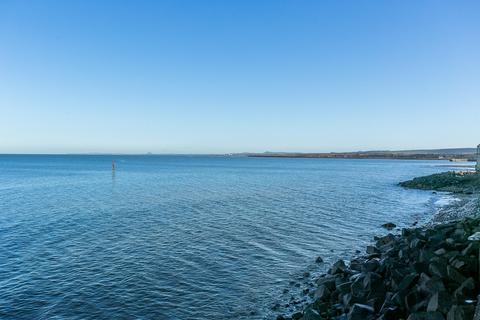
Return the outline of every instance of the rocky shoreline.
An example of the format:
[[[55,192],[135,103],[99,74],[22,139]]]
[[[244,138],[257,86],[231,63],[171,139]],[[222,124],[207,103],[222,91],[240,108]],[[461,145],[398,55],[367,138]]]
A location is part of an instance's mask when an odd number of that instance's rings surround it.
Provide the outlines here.
[[[304,290],[305,297],[300,301],[309,301],[302,311],[289,315],[277,315],[278,320],[290,319],[295,320],[345,319],[354,320],[382,319],[435,320],[480,319],[480,302],[478,297],[480,286],[479,259],[480,241],[471,236],[480,231],[479,203],[480,175],[471,173],[445,173],[415,179],[399,184],[405,187],[454,192],[465,195],[459,202],[447,207],[428,224],[422,227],[401,229],[401,233],[374,238],[374,243],[366,248],[366,254],[353,259],[348,263],[340,259],[324,274],[315,279],[311,286]],[[394,228],[393,224],[384,227]]]
[[[456,193],[457,194],[474,194],[480,192],[480,175],[472,171],[460,171],[458,172],[452,171],[436,174],[428,176],[415,178],[411,180],[399,183],[400,186],[407,188],[427,190],[432,190]]]

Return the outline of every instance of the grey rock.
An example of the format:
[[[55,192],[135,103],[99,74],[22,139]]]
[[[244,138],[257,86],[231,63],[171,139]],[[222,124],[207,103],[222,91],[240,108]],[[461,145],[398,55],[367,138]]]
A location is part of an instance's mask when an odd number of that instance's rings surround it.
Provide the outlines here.
[[[478,295],[477,298],[477,304],[475,309],[474,314],[473,320],[480,320],[480,295]]]
[[[347,267],[346,266],[343,260],[340,260],[335,263],[334,264],[330,270],[329,273],[333,275],[340,273],[344,273]]]
[[[466,240],[466,236],[480,230],[480,219],[464,219],[460,222],[437,226],[402,230],[402,236],[388,235],[384,237],[376,237],[376,245],[367,247],[367,255],[353,259],[348,267],[341,259],[333,265],[327,275],[316,280],[318,288],[312,288],[308,294],[315,301],[303,311],[302,318],[307,320],[330,319],[376,319],[381,320],[408,319],[413,320],[472,319],[477,301],[475,296],[480,285],[478,281],[478,250],[480,243],[472,243]],[[290,308],[297,302],[305,303],[306,300],[299,301],[290,301]],[[480,320],[480,303],[479,314],[475,320]]]
[[[445,241],[447,245],[451,246],[455,245],[455,240],[452,238],[447,238]]]
[[[301,312],[297,312],[293,314],[292,314],[291,318],[294,320],[298,320],[302,318],[303,317],[303,313]]]
[[[436,255],[441,255],[439,256],[444,255],[448,252],[443,248],[441,248],[439,249],[434,252]]]
[[[380,251],[377,247],[373,246],[367,246],[366,251],[367,254],[376,254],[380,253]]]
[[[336,289],[340,291],[340,293],[345,294],[350,292],[351,290],[351,288],[352,282],[348,281],[338,285]]]
[[[472,319],[473,315],[474,314],[470,315],[469,314],[468,310],[461,306],[457,305],[453,305],[447,314],[446,320],[468,320]]]
[[[329,307],[329,303],[324,301],[319,300],[315,300],[311,305],[311,307],[320,313],[323,312],[327,311]]]
[[[395,239],[395,237],[391,234],[389,234],[383,237],[380,237],[376,242],[377,249],[378,248],[380,248],[388,244],[392,243]]]
[[[455,239],[458,242],[465,242],[467,239],[467,235],[464,229],[462,228],[457,228],[454,232],[451,237]]]
[[[402,312],[395,306],[387,308],[383,313],[382,318],[384,320],[395,320],[399,319],[402,315]]]
[[[348,320],[364,320],[375,319],[374,315],[375,311],[374,310],[371,306],[362,304],[355,303],[352,307],[349,313],[348,314]]]
[[[356,260],[352,260],[349,267],[350,267],[351,270],[356,271],[361,271],[362,266],[363,262],[363,261],[359,259],[354,259]]]
[[[413,265],[416,272],[420,274],[423,273],[428,273],[428,270],[429,266],[428,262],[415,262]]]
[[[437,277],[432,278],[427,275],[423,273],[422,273],[419,278],[418,283],[418,289],[424,293],[433,294],[440,291],[445,291],[446,289],[441,279]]]
[[[431,312],[438,311],[439,311],[439,293],[437,292],[429,299],[427,307],[427,311]]]
[[[405,229],[402,229],[401,233],[402,237],[406,238],[412,235],[413,231],[413,229],[403,228]]]
[[[463,283],[466,279],[464,276],[453,267],[449,265],[447,267],[447,275],[448,279],[455,283],[459,284]]]
[[[324,277],[322,277],[316,280],[316,284],[319,286],[323,285],[327,287],[330,291],[334,291],[335,289],[335,285],[336,279],[334,276],[328,275]]]
[[[461,254],[463,255],[467,255],[476,254],[478,253],[479,246],[478,242],[471,242],[466,248],[462,250]]]
[[[388,230],[392,230],[392,229],[396,228],[396,224],[389,222],[384,224],[383,223],[382,227]]]
[[[454,295],[456,299],[460,300],[465,299],[465,297],[471,296],[473,295],[473,291],[475,288],[475,283],[474,279],[470,277],[471,278],[466,279],[454,292]]]
[[[429,273],[433,276],[438,276],[439,278],[443,278],[447,277],[447,271],[446,264],[442,264],[437,262],[432,262],[429,266]]]
[[[439,312],[420,312],[416,313],[412,313],[407,319],[408,320],[444,320],[444,319],[443,315]]]
[[[351,292],[354,297],[365,297],[367,293],[367,292],[365,289],[363,279],[364,281],[364,275],[361,276],[363,277],[358,277],[351,285]]]
[[[363,288],[369,291],[371,291],[380,290],[383,283],[383,279],[379,274],[371,272],[368,272],[363,279]]]
[[[412,273],[408,275],[399,283],[398,290],[401,291],[406,290],[412,286],[415,280],[417,280],[418,276],[416,273]]]
[[[427,303],[423,298],[422,294],[419,292],[414,290],[410,290],[405,297],[405,305],[407,309],[411,312],[419,311],[420,310],[426,307]]]
[[[302,319],[303,320],[321,320],[323,319],[317,311],[312,309],[313,308],[307,308],[304,313]]]
[[[409,244],[409,248],[412,249],[418,249],[424,246],[425,242],[425,241],[418,238],[414,238]]]
[[[324,301],[328,299],[330,297],[331,293],[331,292],[325,285],[321,285],[315,292],[314,297],[316,299]]]
[[[377,259],[371,259],[362,264],[361,271],[365,273],[369,272],[373,272],[377,270],[380,265],[379,260]]]

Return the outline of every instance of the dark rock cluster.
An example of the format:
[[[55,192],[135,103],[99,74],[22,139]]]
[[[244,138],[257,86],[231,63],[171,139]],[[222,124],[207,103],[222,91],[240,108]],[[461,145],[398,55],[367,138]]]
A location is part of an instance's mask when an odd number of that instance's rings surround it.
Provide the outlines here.
[[[420,320],[449,320],[472,319],[480,319],[480,311],[475,312],[479,290],[479,242],[468,240],[469,236],[480,231],[480,218],[466,218],[460,221],[427,228],[405,229],[398,235],[389,234],[375,239],[375,245],[367,247],[367,255],[354,259],[348,264],[341,260],[335,263],[328,272],[317,279],[315,289],[308,292],[313,301],[304,310],[287,317],[280,314],[277,319],[313,320],[326,319],[364,320],[375,319],[390,320],[397,319]]]
[[[401,182],[399,185],[406,188],[410,188],[426,190],[433,190],[457,193],[469,194],[480,193],[480,174],[473,172],[455,172],[451,171],[422,177],[418,177],[408,181]]]

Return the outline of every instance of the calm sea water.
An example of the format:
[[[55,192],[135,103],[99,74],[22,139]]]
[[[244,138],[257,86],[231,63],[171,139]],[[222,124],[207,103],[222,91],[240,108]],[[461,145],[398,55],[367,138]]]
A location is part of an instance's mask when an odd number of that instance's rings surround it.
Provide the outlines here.
[[[347,256],[369,243],[373,235],[385,233],[379,225],[391,221],[403,226],[429,219],[440,196],[423,191],[405,190],[395,184],[401,180],[445,170],[438,161],[298,159],[190,156],[18,156],[0,156],[0,319],[266,319],[273,317],[270,307],[277,302],[287,301],[294,290],[294,283],[306,271],[321,272],[338,257]],[[318,266],[314,261],[320,254],[327,264]],[[118,163],[116,173],[111,172],[112,158]]]

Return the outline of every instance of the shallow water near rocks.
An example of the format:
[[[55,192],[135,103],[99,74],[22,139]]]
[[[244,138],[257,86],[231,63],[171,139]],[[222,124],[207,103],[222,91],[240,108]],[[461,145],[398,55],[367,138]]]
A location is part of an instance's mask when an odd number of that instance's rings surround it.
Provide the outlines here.
[[[423,191],[406,190],[396,185],[399,181],[443,171],[447,162],[439,161],[250,158],[244,157],[188,156],[28,156],[0,155],[0,319],[271,319],[277,314],[269,309],[273,304],[287,302],[306,271],[319,272],[340,257],[350,256],[370,242],[373,235],[387,232],[379,226],[388,221],[402,227],[429,220],[443,195]],[[317,256],[323,256],[325,265],[314,264]],[[116,161],[116,171],[111,170],[112,159]]]

